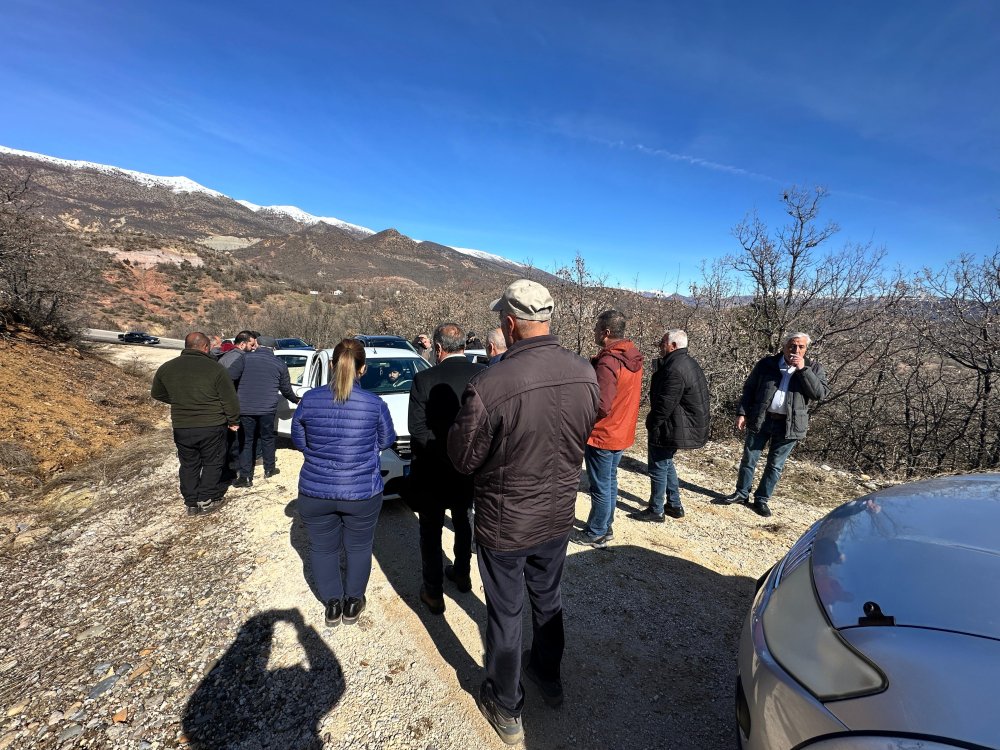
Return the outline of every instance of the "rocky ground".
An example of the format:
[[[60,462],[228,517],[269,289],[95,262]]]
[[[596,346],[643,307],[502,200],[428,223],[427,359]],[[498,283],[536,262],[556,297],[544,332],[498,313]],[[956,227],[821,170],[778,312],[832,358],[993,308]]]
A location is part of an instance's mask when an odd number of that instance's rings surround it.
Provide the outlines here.
[[[447,612],[433,617],[420,604],[416,516],[401,503],[386,503],[378,527],[367,611],[356,625],[328,629],[304,573],[305,535],[294,506],[300,454],[279,442],[279,475],[228,495],[228,504],[215,515],[187,518],[176,490],[177,463],[166,424],[50,487],[29,512],[0,516],[0,748],[410,748],[432,750],[503,747],[476,708],[473,695],[481,679],[484,598],[476,569],[472,594],[446,589]],[[649,488],[643,456],[633,453],[622,462],[614,542],[606,551],[570,546],[564,583],[567,637],[563,674],[567,700],[560,710],[547,709],[529,683],[524,720],[528,748],[720,748],[734,745],[733,686],[738,631],[751,601],[754,583],[827,508],[867,492],[870,480],[792,460],[772,505],[775,515],[764,520],[745,508],[712,504],[732,489],[739,447],[734,441],[683,454],[678,461],[687,516],[659,526],[631,521],[624,513],[643,506]],[[590,496],[578,494],[577,518],[586,518]]]

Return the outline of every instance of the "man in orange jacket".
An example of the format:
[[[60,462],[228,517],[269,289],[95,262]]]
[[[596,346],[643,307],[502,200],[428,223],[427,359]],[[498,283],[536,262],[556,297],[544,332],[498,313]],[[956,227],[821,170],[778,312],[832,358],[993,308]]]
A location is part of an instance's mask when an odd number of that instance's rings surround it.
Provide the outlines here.
[[[595,342],[602,348],[592,362],[595,368],[600,391],[597,421],[588,440],[584,456],[591,492],[592,507],[584,529],[570,537],[575,543],[603,549],[613,537],[612,526],[618,491],[617,469],[624,451],[634,443],[642,382],[643,356],[633,343],[625,338],[626,317],[618,310],[608,310],[599,315],[594,330]]]

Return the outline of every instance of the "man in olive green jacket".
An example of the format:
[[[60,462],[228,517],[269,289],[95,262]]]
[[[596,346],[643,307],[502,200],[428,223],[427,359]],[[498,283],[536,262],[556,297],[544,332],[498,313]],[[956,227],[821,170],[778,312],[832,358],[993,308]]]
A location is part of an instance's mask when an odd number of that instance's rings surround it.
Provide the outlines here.
[[[189,516],[210,512],[221,506],[226,487],[222,482],[222,473],[226,457],[226,431],[239,428],[239,401],[228,371],[210,355],[210,340],[203,332],[192,332],[185,339],[185,347],[180,356],[163,364],[157,371],[152,382],[151,397],[170,405],[174,439],[180,464],[179,476],[181,493]]]

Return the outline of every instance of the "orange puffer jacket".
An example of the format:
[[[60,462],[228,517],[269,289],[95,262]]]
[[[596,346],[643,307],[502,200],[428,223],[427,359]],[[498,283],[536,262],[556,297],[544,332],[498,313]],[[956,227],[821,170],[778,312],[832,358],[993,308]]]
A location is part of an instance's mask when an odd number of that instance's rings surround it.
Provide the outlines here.
[[[588,446],[609,450],[625,450],[634,444],[642,384],[643,356],[631,341],[623,339],[615,342],[600,351],[592,361],[595,368],[600,391],[600,398],[597,421],[588,440]]]

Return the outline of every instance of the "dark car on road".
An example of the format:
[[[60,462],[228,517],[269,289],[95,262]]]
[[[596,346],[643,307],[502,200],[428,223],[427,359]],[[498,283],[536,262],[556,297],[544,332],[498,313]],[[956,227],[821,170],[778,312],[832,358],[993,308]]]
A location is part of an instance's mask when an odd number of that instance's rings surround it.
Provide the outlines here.
[[[160,339],[145,332],[137,331],[131,331],[117,335],[118,339],[124,343],[131,343],[149,345],[154,345],[159,344]]]
[[[312,350],[315,348],[300,338],[277,338],[276,341],[277,344],[276,349],[299,349]]]

